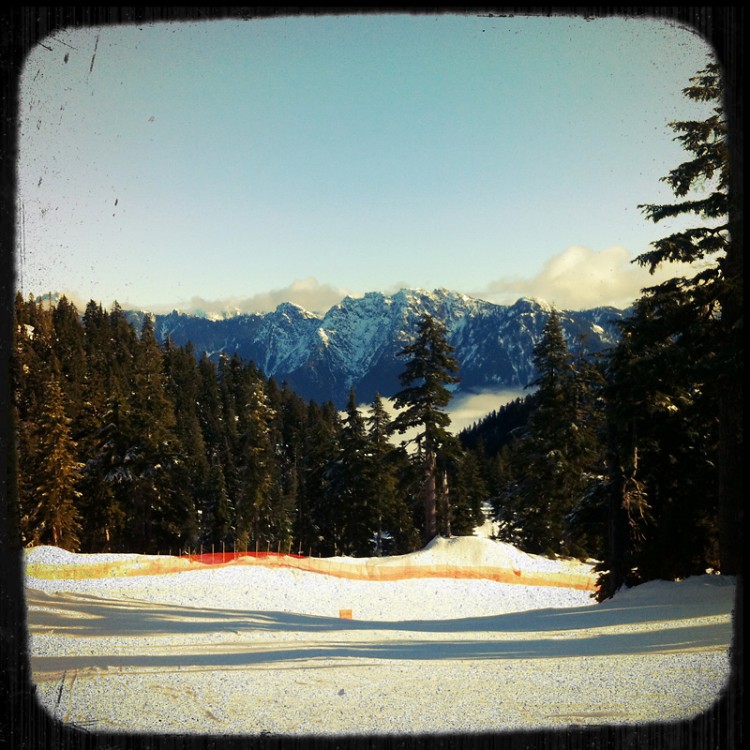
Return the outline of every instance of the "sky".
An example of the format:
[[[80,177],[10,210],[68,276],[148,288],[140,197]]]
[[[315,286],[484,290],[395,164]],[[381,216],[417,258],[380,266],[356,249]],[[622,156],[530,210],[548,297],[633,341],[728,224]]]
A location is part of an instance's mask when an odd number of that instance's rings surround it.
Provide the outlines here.
[[[678,224],[652,224],[637,206],[674,200],[661,178],[687,158],[667,123],[681,119],[701,119],[710,111],[681,94],[690,77],[712,60],[711,48],[693,30],[656,19],[375,14],[170,23],[58,30],[30,51],[21,77],[17,209],[17,287],[25,294],[64,293],[80,306],[89,300],[154,311],[266,311],[287,300],[321,313],[344,297],[409,288],[444,288],[507,305],[522,296],[539,297],[563,309],[630,305],[642,288],[660,280],[630,262]]]

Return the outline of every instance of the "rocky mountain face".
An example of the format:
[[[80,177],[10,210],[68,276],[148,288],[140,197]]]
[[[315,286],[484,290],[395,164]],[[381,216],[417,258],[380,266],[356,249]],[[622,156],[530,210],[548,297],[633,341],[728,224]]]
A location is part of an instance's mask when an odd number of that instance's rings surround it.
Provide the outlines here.
[[[240,315],[220,320],[212,320],[175,311],[155,317],[155,331],[160,342],[169,339],[179,346],[191,341],[198,357],[204,352],[213,359],[237,353],[243,360],[251,361],[281,384],[285,382],[302,397],[344,406],[350,386],[355,388],[359,402],[370,402],[377,391],[386,398],[400,389],[399,377],[405,361],[397,354],[412,340],[420,317],[427,313],[443,321],[460,366],[458,392],[476,392],[488,389],[522,388],[534,379],[533,351],[552,308],[544,302],[522,298],[512,305],[499,305],[444,290],[403,290],[393,295],[371,292],[360,298],[346,298],[323,315],[312,314],[291,303],[283,303],[275,311],[264,314]],[[616,321],[627,315],[624,311],[607,307],[578,312],[558,311],[570,350],[596,352],[610,347],[617,339]],[[145,313],[128,313],[136,327]]]

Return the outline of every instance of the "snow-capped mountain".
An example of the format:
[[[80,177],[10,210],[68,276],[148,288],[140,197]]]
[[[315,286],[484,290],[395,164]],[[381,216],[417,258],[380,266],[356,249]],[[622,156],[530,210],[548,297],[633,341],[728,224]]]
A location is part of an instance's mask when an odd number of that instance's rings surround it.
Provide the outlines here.
[[[524,387],[534,378],[533,353],[552,308],[541,300],[521,299],[512,305],[499,305],[440,289],[434,291],[402,290],[392,296],[373,291],[360,298],[347,297],[322,315],[311,313],[294,304],[284,303],[271,312],[213,320],[178,312],[155,316],[155,332],[161,342],[169,338],[179,346],[191,341],[198,356],[205,352],[212,358],[235,353],[256,365],[280,383],[286,382],[303,397],[320,401],[333,400],[339,407],[345,403],[350,386],[355,388],[359,402],[370,402],[377,391],[386,398],[400,389],[398,378],[406,363],[398,354],[413,338],[418,321],[425,312],[443,321],[459,362],[461,382],[456,390],[461,392]],[[616,321],[626,316],[624,311],[607,307],[578,312],[558,311],[570,350],[583,346],[589,351],[601,351],[617,341]],[[143,314],[130,313],[135,324]]]

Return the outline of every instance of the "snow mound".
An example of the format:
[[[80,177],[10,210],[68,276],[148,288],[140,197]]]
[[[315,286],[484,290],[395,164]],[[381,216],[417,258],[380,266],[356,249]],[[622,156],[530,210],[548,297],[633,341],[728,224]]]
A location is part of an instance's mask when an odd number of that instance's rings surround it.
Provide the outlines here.
[[[510,544],[477,537],[454,537],[448,538],[436,537],[422,550],[416,553],[415,557],[427,560],[434,564],[466,565],[477,566],[508,567],[516,569],[531,569],[531,565],[535,562],[532,557]]]
[[[667,602],[674,608],[691,608],[696,601],[705,606],[718,602],[724,603],[733,601],[737,577],[707,574],[676,581],[660,580],[650,581],[630,588],[624,587],[618,590],[611,600],[621,605],[637,605],[643,607],[661,605]]]
[[[572,572],[591,573],[591,566],[574,559],[552,559],[523,552],[511,544],[482,537],[468,536],[446,538],[436,537],[421,550],[401,557],[399,561],[419,565],[440,565],[460,567],[486,567],[517,570],[525,572]]]
[[[147,556],[133,553],[87,554],[75,553],[51,545],[42,545],[24,549],[25,563],[30,564],[55,565],[80,565],[141,559]]]

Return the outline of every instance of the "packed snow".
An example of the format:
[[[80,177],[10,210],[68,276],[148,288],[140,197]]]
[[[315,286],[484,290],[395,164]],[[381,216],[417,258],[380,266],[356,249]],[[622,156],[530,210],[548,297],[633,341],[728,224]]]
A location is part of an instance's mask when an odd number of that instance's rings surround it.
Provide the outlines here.
[[[78,580],[28,575],[42,565],[66,567],[106,562],[125,565],[145,558],[137,555],[77,555],[50,546],[28,549],[26,588],[32,670],[39,700],[48,712],[72,725],[108,731],[306,736],[497,732],[517,729],[686,719],[711,707],[729,678],[734,578],[708,575],[677,582],[654,582],[620,592],[611,600],[597,605],[589,591],[549,586],[530,586],[477,578],[416,577],[399,580],[357,580],[280,566],[252,565],[201,566],[161,575],[116,575]],[[374,565],[392,565],[515,568],[529,573],[592,572],[584,563],[530,556],[509,545],[476,537],[438,539],[414,554],[368,561]],[[349,567],[357,562],[343,557],[334,563]]]

